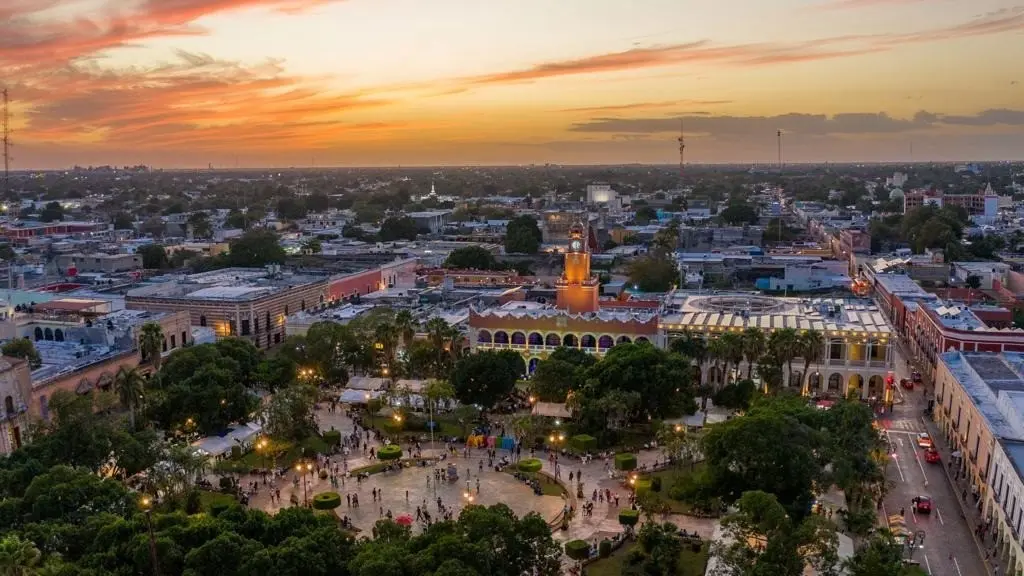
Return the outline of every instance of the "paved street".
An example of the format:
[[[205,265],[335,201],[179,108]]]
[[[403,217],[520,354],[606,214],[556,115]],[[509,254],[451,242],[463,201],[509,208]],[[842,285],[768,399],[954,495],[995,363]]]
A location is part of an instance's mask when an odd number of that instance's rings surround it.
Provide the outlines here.
[[[887,467],[887,475],[892,487],[884,501],[884,512],[888,515],[899,514],[901,509],[905,510],[907,528],[913,532],[920,530],[925,532],[924,548],[916,551],[913,556],[928,573],[937,576],[980,576],[986,573],[970,529],[963,515],[959,499],[951,486],[945,471],[949,451],[944,447],[923,415],[927,402],[925,389],[919,388],[912,391],[899,390],[896,396],[904,401],[895,405],[893,412],[880,418],[880,422],[889,437],[893,455]],[[942,456],[942,463],[929,464],[924,461],[924,450],[918,447],[917,434],[929,431]],[[913,497],[925,495],[932,497],[933,509],[932,514],[916,514],[911,503]],[[909,376],[907,364],[901,360],[897,362],[897,379]]]

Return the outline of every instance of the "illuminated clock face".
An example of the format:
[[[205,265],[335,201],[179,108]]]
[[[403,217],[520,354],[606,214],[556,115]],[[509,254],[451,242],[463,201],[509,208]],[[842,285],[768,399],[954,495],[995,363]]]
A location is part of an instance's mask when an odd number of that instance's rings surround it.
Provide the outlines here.
[[[577,252],[581,251],[581,241],[577,239],[571,241],[570,247],[572,251]]]

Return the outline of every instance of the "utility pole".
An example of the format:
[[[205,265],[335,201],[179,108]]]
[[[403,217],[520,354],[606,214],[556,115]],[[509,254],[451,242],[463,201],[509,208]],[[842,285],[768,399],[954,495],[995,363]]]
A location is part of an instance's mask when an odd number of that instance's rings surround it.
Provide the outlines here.
[[[8,90],[5,88],[2,92],[2,111],[0,111],[0,137],[2,137],[3,158],[4,162],[3,187],[4,198],[7,197],[10,189],[9,174],[12,157],[10,154],[10,148],[14,145],[11,143],[10,134],[11,130],[10,125],[9,96]]]

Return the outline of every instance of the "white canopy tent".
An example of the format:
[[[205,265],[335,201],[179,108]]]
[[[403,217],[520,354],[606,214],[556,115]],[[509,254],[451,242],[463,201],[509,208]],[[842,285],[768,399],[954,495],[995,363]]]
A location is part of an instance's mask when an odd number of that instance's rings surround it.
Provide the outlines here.
[[[238,425],[227,430],[223,436],[208,436],[192,443],[192,447],[211,457],[218,457],[230,452],[234,445],[247,446],[262,430],[262,426],[254,422],[242,425]]]

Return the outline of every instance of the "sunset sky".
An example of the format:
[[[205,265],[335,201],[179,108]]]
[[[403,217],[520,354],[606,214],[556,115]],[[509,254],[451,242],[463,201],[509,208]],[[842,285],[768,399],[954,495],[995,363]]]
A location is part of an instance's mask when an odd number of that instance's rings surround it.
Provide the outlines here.
[[[0,0],[0,83],[11,91],[15,169],[67,167],[74,164],[148,164],[161,167],[244,167],[676,162],[679,125],[685,128],[687,162],[773,162],[776,156],[776,130],[784,130],[786,161],[900,161],[913,160],[1022,159],[1024,151],[1024,0]]]

